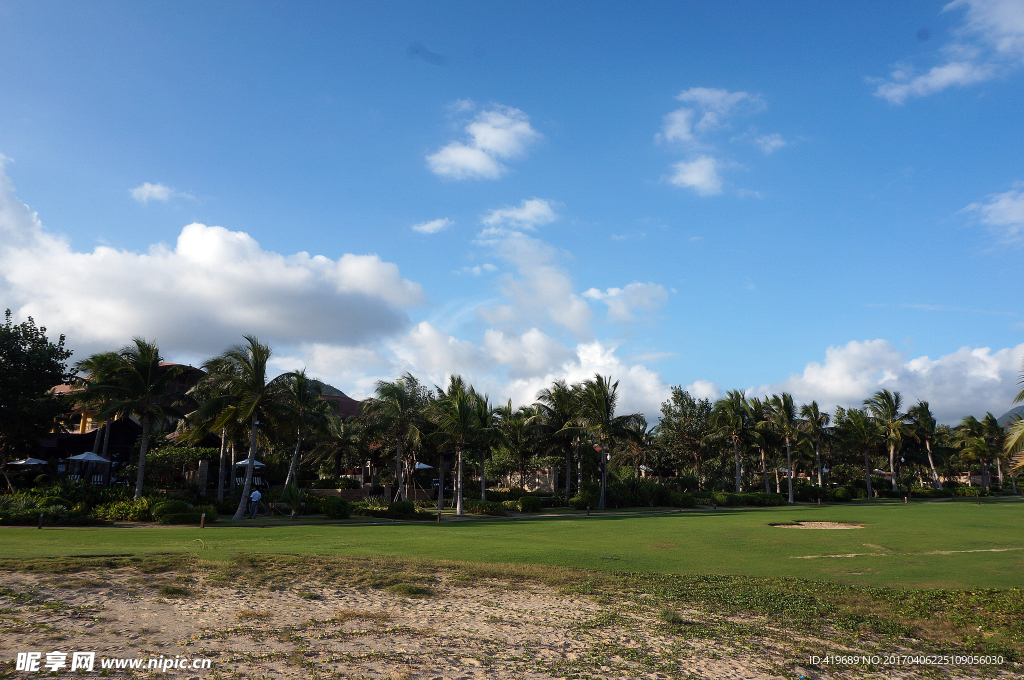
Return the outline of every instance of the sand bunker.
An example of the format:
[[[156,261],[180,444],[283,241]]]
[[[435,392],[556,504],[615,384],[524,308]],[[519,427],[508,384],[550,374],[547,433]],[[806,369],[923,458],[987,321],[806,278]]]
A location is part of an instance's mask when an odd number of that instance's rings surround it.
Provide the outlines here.
[[[819,521],[808,521],[804,522],[798,522],[790,524],[777,524],[772,526],[778,528],[809,529],[858,529],[863,527],[863,524],[835,522]]]

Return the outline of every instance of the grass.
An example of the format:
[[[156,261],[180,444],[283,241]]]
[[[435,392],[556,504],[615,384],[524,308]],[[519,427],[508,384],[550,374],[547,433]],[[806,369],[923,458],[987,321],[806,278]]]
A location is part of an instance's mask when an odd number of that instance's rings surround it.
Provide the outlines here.
[[[265,526],[223,524],[215,527],[75,528],[0,528],[0,568],[32,569],[33,564],[46,565],[51,558],[60,564],[45,566],[71,573],[82,560],[103,562],[109,568],[142,564],[153,573],[175,569],[190,555],[223,562],[245,553],[406,557],[420,555],[442,555],[454,561],[565,567],[590,571],[803,578],[845,584],[907,588],[1011,588],[1024,586],[1024,501],[1011,500],[864,504],[676,512],[648,516],[617,513],[532,520],[488,520],[418,524]],[[770,527],[797,521],[826,521],[864,524],[864,528],[841,530],[796,530]]]

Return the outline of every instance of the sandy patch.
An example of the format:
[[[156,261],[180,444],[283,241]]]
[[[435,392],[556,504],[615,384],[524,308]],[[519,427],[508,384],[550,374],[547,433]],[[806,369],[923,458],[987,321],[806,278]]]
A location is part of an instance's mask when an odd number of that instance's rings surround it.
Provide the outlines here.
[[[772,526],[778,528],[807,529],[839,530],[863,528],[864,524],[832,522],[810,521],[805,522],[798,522],[791,524],[777,524]]]

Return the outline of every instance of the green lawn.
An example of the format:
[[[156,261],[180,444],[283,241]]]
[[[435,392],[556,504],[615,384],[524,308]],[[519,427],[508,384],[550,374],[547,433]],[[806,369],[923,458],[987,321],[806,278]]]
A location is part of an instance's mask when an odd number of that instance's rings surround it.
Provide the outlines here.
[[[523,563],[577,567],[582,569],[693,574],[731,574],[757,576],[791,576],[856,584],[904,587],[1017,588],[1024,586],[1024,500],[901,503],[893,502],[861,505],[679,512],[647,516],[616,515],[549,519],[477,521],[380,525],[340,524],[260,526],[222,522],[204,529],[175,527],[114,528],[0,528],[0,558],[192,552],[205,559],[224,560],[240,552],[301,554],[388,555],[489,563]],[[797,520],[864,523],[864,528],[847,530],[807,530],[776,528],[769,525]]]

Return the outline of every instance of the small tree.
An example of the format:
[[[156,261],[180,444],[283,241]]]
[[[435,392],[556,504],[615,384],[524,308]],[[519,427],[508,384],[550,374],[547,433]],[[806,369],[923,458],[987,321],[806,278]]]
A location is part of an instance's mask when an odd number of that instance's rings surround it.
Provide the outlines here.
[[[0,434],[0,464],[7,462],[16,454],[31,454],[38,445],[38,438],[53,430],[56,423],[70,412],[70,405],[51,389],[56,386],[70,381],[72,377],[66,363],[72,353],[64,347],[65,338],[62,334],[56,343],[48,341],[45,327],[37,327],[31,317],[19,324],[13,324],[11,310],[7,309],[0,330]]]

